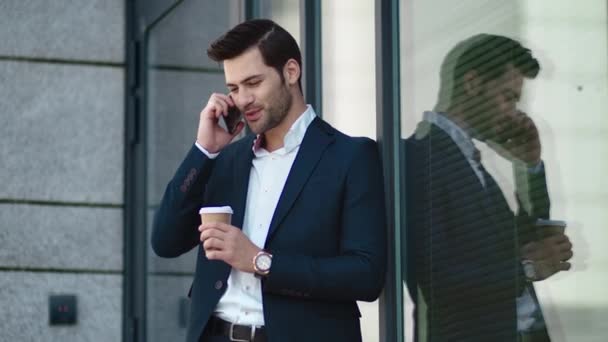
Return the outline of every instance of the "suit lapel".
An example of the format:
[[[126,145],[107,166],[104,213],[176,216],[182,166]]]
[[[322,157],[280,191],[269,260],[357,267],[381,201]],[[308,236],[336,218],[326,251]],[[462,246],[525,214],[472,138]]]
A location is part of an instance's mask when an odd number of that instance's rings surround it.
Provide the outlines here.
[[[332,142],[334,138],[330,133],[323,129],[323,121],[317,117],[310,125],[307,130],[296,157],[290,171],[270,224],[268,236],[266,241],[268,242],[291,208],[315,168],[327,146]]]
[[[246,137],[247,143],[243,143],[243,150],[239,150],[236,158],[234,170],[234,178],[235,182],[234,186],[235,192],[235,196],[233,204],[234,206],[233,210],[234,214],[232,220],[232,225],[242,229],[244,220],[244,214],[246,206],[246,202],[252,162],[254,155],[252,148],[255,136],[250,137]]]
[[[477,175],[467,159],[456,143],[447,133],[437,126],[433,125],[432,131],[434,135],[434,139],[438,148],[443,154],[442,160],[451,160],[454,164],[450,169],[450,173],[461,175],[459,178],[459,184],[466,184],[466,194],[474,198],[473,202],[478,203],[485,214],[493,220],[495,219],[496,207],[494,195],[496,195],[494,188],[490,189],[488,187],[493,181],[488,173],[484,169],[482,172],[486,183],[486,187],[483,186]],[[453,158],[456,154],[460,158]],[[467,170],[464,172],[459,170]]]

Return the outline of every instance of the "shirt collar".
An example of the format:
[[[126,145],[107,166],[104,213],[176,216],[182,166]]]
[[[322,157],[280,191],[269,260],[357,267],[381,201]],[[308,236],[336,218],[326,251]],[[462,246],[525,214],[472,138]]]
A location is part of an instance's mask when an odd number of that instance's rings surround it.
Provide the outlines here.
[[[277,151],[283,150],[285,153],[289,153],[299,146],[302,142],[305,134],[308,127],[316,117],[314,110],[311,105],[307,105],[307,109],[300,116],[292,125],[284,138],[283,147]],[[259,157],[268,153],[262,146],[264,138],[263,134],[258,134],[255,140],[254,140],[252,149],[256,157]]]
[[[442,113],[427,111],[424,114],[424,121],[426,121],[437,126],[450,136],[467,159],[473,160],[478,151],[473,142],[470,135],[463,129],[447,117]]]

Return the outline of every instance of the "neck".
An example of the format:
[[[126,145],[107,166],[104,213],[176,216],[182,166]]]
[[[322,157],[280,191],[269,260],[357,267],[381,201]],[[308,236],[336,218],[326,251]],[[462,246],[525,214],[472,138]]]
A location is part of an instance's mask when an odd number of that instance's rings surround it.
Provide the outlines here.
[[[475,131],[472,126],[469,122],[469,114],[467,110],[461,106],[457,105],[451,105],[453,106],[448,106],[446,110],[442,111],[443,114],[458,126],[466,132],[470,132],[468,133],[471,134],[471,138],[475,138]]]
[[[299,96],[293,96],[293,101],[291,106],[289,109],[287,114],[280,124],[264,133],[265,143],[265,149],[271,152],[280,148],[283,147],[284,141],[284,137],[295,122],[307,109],[306,105],[302,96],[298,95]]]

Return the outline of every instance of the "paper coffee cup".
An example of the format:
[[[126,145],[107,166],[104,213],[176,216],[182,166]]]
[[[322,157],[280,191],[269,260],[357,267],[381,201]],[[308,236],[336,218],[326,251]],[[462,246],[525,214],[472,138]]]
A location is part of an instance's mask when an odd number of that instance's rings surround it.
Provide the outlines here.
[[[228,224],[231,224],[231,218],[233,211],[230,206],[224,206],[220,207],[202,207],[199,211],[201,218],[201,223],[220,222]]]
[[[545,236],[549,236],[559,234],[564,234],[567,223],[564,221],[558,220],[538,219],[536,222],[536,226],[541,229]]]

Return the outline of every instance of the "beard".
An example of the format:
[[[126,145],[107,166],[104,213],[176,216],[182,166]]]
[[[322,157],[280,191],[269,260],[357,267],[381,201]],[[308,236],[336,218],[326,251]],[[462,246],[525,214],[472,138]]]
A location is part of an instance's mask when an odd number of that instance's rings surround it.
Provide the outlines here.
[[[502,115],[496,104],[494,96],[484,91],[476,96],[467,101],[467,116],[465,120],[470,128],[471,137],[480,141],[492,140],[493,141],[501,138],[498,133],[501,131],[501,123],[500,119]]]
[[[286,85],[282,84],[279,89],[268,101],[268,106],[264,109],[265,113],[258,122],[249,124],[249,127],[254,134],[261,134],[271,129],[276,127],[284,120],[287,115],[289,110],[292,106],[293,98]]]

